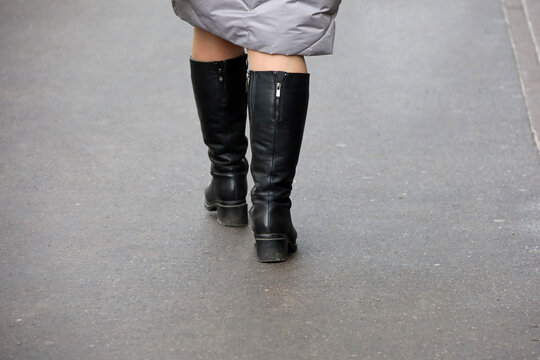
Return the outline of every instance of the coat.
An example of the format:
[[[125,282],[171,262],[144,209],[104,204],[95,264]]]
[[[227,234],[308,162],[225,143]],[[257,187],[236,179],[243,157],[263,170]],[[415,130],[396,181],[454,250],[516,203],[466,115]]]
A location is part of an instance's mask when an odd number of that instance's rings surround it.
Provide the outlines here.
[[[195,26],[245,48],[271,54],[298,55],[323,55],[332,53],[335,33],[335,20],[341,0],[172,0],[174,11],[180,18]]]

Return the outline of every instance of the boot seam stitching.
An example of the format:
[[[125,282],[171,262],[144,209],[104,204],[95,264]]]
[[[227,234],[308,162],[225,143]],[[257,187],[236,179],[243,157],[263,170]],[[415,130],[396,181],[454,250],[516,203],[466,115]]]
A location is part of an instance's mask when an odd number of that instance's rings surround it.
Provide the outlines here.
[[[269,188],[272,189],[273,177],[275,169],[274,170],[275,164],[275,157],[276,143],[277,127],[277,123],[273,123],[273,132],[272,151],[272,155],[271,170],[269,178]],[[274,194],[272,190],[270,190],[268,195],[267,198],[267,218],[268,230],[272,229],[272,225],[270,222],[271,217],[270,214],[270,199]]]
[[[222,94],[227,115],[229,115],[230,109],[230,103],[227,98],[226,84],[227,84],[226,78],[228,78],[228,69],[226,61],[223,67],[223,74],[222,72],[223,79],[223,83],[220,85],[224,88]],[[232,155],[231,148],[232,144],[231,140],[232,122],[232,115],[227,117],[227,147],[228,151],[227,154],[230,167],[232,163]],[[236,200],[238,197],[238,190],[236,184],[236,176],[233,172],[233,181],[234,195]]]

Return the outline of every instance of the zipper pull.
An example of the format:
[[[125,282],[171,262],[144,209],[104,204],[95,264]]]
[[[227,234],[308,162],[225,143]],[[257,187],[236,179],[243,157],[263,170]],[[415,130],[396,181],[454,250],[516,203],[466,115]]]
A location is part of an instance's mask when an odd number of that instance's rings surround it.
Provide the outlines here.
[[[281,90],[281,83],[277,82],[279,83],[276,83],[276,97],[279,98],[280,98]]]
[[[224,79],[223,76],[223,69],[220,65],[220,62],[214,62],[217,68],[218,72],[218,79],[220,83],[222,83]]]
[[[248,91],[250,78],[250,74],[248,71],[246,74],[246,92]]]

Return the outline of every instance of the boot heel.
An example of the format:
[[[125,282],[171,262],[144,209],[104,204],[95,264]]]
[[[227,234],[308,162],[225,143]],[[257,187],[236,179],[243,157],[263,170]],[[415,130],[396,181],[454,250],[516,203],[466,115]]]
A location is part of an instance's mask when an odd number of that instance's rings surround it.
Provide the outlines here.
[[[255,244],[259,263],[260,262],[279,262],[286,261],[288,257],[288,240],[285,236],[278,234],[274,235],[255,235]]]
[[[217,205],[217,213],[218,223],[225,226],[239,227],[248,225],[247,204],[242,205],[227,207]]]

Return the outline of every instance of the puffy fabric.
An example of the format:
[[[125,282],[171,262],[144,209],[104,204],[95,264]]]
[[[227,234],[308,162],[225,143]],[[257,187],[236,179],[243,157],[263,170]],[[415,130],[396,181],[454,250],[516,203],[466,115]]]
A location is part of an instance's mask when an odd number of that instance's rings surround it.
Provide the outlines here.
[[[250,49],[272,54],[299,55],[311,56],[328,54],[332,54],[335,32],[335,20],[341,0],[172,0],[174,11],[179,17],[194,26],[212,33],[235,44]]]

